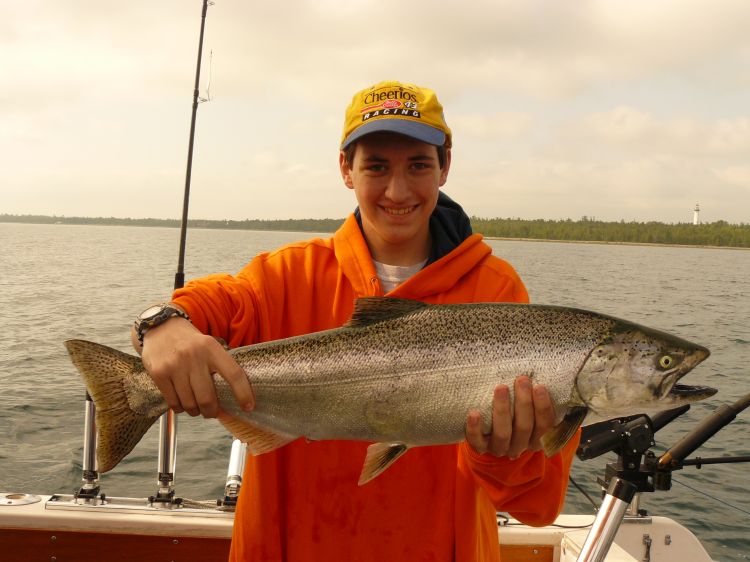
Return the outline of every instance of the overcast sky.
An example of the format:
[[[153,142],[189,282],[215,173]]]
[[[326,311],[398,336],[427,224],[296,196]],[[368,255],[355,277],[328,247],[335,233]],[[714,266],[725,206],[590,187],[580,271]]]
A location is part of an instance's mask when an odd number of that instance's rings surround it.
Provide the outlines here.
[[[380,80],[394,79],[430,87],[437,91],[454,134],[453,166],[445,190],[473,216],[572,219],[691,221],[695,204],[700,203],[703,221],[750,222],[750,1],[744,0],[439,1],[345,0],[216,0],[207,13],[201,95],[212,97],[198,109],[190,217],[213,219],[343,217],[354,208],[354,196],[340,181],[337,159],[344,110],[354,92]],[[179,218],[181,210],[201,6],[201,0],[25,0],[21,2],[0,1],[4,7],[0,27],[0,213]]]

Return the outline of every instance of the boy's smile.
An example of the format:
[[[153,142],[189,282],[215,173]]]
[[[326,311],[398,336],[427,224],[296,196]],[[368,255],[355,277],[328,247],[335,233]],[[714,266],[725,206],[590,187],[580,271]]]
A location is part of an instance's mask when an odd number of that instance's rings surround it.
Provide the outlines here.
[[[399,209],[390,207],[386,207],[384,208],[389,214],[396,215],[402,215],[407,214],[413,211],[418,207],[416,206],[412,206],[414,207],[410,207]]]

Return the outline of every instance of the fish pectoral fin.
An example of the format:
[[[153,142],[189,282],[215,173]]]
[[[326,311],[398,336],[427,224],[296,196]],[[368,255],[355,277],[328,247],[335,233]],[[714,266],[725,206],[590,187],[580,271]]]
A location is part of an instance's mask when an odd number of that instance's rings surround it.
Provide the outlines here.
[[[576,406],[569,409],[562,422],[561,422],[542,436],[542,444],[547,458],[560,451],[573,436],[581,425],[588,412],[588,408],[584,406]]]
[[[249,450],[253,455],[257,455],[275,450],[295,440],[299,436],[291,436],[274,432],[270,430],[263,428],[242,418],[228,414],[222,411],[217,417],[218,420],[234,437],[247,444]]]
[[[374,443],[368,447],[366,456],[358,485],[363,485],[378,476],[388,468],[401,456],[408,450],[408,446],[402,443]]]

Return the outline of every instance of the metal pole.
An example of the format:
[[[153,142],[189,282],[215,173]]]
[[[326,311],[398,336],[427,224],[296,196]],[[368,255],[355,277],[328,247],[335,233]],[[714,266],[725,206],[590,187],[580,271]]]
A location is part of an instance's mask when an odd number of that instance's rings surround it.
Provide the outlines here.
[[[201,23],[193,99],[185,182],[180,237],[180,244],[177,270],[175,277],[174,288],[178,289],[184,286],[184,264],[192,164],[196,118],[197,114],[200,73],[205,23],[208,5],[208,0],[203,0],[202,6]],[[169,409],[160,419],[159,441],[158,482],[159,488],[155,500],[161,503],[180,503],[172,500],[174,493],[173,486],[174,480],[176,453],[176,440],[177,420],[173,411]]]
[[[176,462],[176,415],[171,409],[160,418],[160,445],[158,459],[158,480],[159,490],[157,495],[161,497],[168,496],[171,498]]]
[[[84,481],[91,481],[92,477],[96,477],[95,473],[97,472],[96,459],[96,435],[95,412],[95,407],[92,399],[88,392],[86,392],[85,405],[85,429],[82,468],[84,475]]]
[[[100,490],[96,460],[96,438],[95,407],[92,399],[88,392],[86,392],[84,418],[84,440],[82,464],[82,487],[73,495],[78,499],[82,499],[87,502],[94,500],[98,495]]]
[[[227,508],[232,509],[236,504],[242,484],[242,478],[244,470],[247,452],[247,445],[239,440],[235,438],[232,443],[230,457],[228,466],[224,497],[218,501],[218,504]]]
[[[577,562],[602,562],[608,553],[625,513],[637,490],[635,485],[627,481],[615,477],[611,481],[604,500],[580,553]]]

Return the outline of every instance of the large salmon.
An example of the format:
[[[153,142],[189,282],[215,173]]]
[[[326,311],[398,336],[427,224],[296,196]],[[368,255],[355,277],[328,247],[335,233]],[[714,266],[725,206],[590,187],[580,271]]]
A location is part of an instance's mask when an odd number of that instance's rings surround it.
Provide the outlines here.
[[[565,307],[493,303],[430,305],[416,301],[378,297],[358,299],[351,320],[341,328],[233,349],[231,354],[248,376],[255,394],[256,408],[248,414],[237,406],[228,384],[218,374],[213,376],[222,411],[219,420],[236,436],[246,442],[254,455],[270,451],[303,436],[312,440],[339,439],[372,441],[359,483],[375,478],[411,446],[453,443],[463,440],[467,412],[475,409],[481,411],[485,432],[490,432],[493,390],[499,384],[511,385],[522,374],[547,387],[555,405],[558,424],[542,438],[547,455],[557,452],[575,433],[589,411],[603,418],[668,408],[712,396],[716,389],[675,385],[676,381],[709,355],[707,349],[674,336],[602,314]],[[96,405],[99,469],[106,473],[128,454],[158,417],[168,409],[165,401],[138,358],[88,341],[70,340],[65,344]]]

